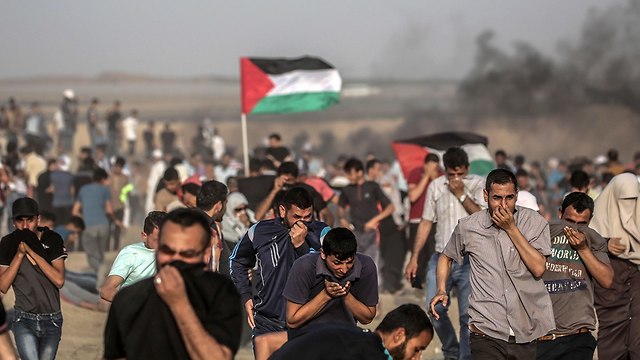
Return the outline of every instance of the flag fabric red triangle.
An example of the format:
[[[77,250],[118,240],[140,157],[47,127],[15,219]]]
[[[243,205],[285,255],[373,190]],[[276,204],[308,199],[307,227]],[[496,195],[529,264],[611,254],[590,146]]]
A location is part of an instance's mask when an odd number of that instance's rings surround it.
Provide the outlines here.
[[[265,97],[270,90],[275,86],[266,73],[264,72],[252,62],[250,58],[244,57],[240,59],[241,65],[241,85],[242,113],[249,114],[260,100]]]
[[[415,169],[423,166],[425,157],[430,152],[423,146],[409,143],[393,142],[392,144],[392,148],[403,172],[405,179],[409,178],[409,174]]]

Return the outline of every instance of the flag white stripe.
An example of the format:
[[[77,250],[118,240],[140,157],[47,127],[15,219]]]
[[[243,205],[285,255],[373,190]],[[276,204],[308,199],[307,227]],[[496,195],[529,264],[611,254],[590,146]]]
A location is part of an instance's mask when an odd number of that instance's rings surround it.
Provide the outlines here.
[[[324,92],[341,92],[342,81],[338,72],[336,69],[328,69],[326,70],[298,70],[277,75],[269,75],[269,78],[274,82],[275,87],[268,92],[267,96],[287,95],[297,93]]]

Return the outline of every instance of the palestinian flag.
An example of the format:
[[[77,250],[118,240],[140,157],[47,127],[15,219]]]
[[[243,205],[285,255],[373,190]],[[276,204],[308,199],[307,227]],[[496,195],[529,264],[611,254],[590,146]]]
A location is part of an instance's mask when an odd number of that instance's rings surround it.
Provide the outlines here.
[[[469,158],[470,168],[468,173],[485,176],[496,167],[487,146],[487,138],[478,134],[463,132],[446,132],[429,135],[414,138],[394,141],[391,145],[406,179],[413,170],[423,165],[425,156],[429,153],[437,153],[442,165],[442,157],[447,149],[450,147],[458,146],[465,150]]]
[[[277,58],[252,58],[244,57],[240,59],[241,65],[242,110],[243,114],[264,114],[315,111],[322,110],[339,102],[342,81],[338,72],[335,68],[320,58],[312,57],[303,57],[295,59]]]

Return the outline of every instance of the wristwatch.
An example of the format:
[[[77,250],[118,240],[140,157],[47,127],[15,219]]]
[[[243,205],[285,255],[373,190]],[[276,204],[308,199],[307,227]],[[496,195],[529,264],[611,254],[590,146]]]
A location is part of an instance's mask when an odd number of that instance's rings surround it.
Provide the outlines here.
[[[465,199],[466,201],[467,196],[468,195],[464,194],[459,198],[458,199],[461,204],[464,203]]]

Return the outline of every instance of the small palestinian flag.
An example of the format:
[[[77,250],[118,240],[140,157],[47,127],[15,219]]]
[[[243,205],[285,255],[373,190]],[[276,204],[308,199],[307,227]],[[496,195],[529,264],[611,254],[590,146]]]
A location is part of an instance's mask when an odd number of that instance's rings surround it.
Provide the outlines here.
[[[462,132],[444,132],[413,138],[393,141],[392,148],[401,167],[401,168],[406,179],[412,171],[417,168],[423,166],[425,156],[430,153],[436,153],[439,157],[442,165],[442,156],[447,149],[454,146],[461,147],[468,155],[470,167],[469,173],[485,176],[496,167],[487,146],[488,141],[486,137],[474,133]]]
[[[275,58],[241,58],[242,113],[247,114],[266,114],[313,111],[322,110],[339,102],[342,81],[338,72],[335,68],[320,58],[306,56],[297,59]]]

